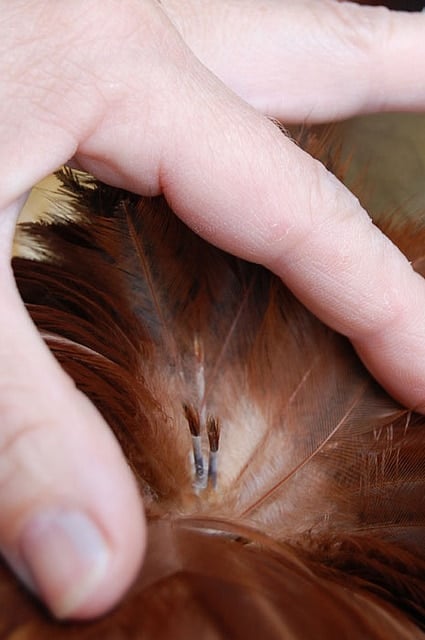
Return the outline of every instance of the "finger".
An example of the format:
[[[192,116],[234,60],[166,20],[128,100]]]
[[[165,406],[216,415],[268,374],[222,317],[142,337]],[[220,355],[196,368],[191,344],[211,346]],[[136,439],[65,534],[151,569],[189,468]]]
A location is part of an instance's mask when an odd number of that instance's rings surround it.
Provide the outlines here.
[[[79,137],[85,136],[96,108],[103,101],[95,92],[84,95],[84,79],[68,55],[75,34],[63,38],[62,58],[56,60],[50,44],[50,34],[56,34],[57,41],[68,32],[57,28],[62,22],[61,8],[53,2],[46,13],[46,3],[18,1],[12,5],[0,2],[1,26],[0,64],[2,81],[2,99],[0,103],[0,171],[4,171],[5,185],[0,198],[0,297],[2,312],[0,318],[0,551],[15,572],[49,607],[56,616],[82,618],[99,615],[118,601],[138,571],[145,544],[145,526],[140,502],[134,480],[115,440],[96,410],[74,386],[49,353],[29,320],[17,293],[8,261],[19,198],[33,182],[73,155]],[[84,102],[79,115],[74,118],[75,106],[80,99]],[[72,74],[61,73],[68,59]]]
[[[249,0],[243,4],[224,0],[210,0],[201,7],[197,1],[162,0],[162,5],[189,45],[202,62],[239,95],[261,111],[288,122],[322,122],[346,118],[361,113],[391,110],[421,111],[425,109],[425,90],[423,80],[425,73],[425,14],[392,12],[382,7],[370,7],[334,0],[295,0],[277,1]]]
[[[425,411],[425,331],[423,319],[425,304],[425,283],[401,253],[374,225],[359,203],[324,167],[282,136],[280,132],[253,112],[242,115],[236,108],[225,110],[223,97],[213,104],[209,98],[207,111],[214,114],[210,120],[190,121],[191,133],[195,141],[203,138],[204,144],[197,146],[190,156],[187,151],[187,130],[189,122],[179,131],[180,137],[161,167],[161,182],[166,195],[176,212],[199,234],[230,252],[263,264],[275,272],[310,309],[327,324],[350,338],[367,367],[389,392],[410,407]],[[195,94],[189,94],[186,109],[192,108],[198,114]],[[208,167],[207,180],[204,167]]]
[[[107,131],[117,132],[117,111],[104,118],[105,132],[101,127],[80,146],[78,157],[88,169],[104,175],[119,184],[129,184],[138,191],[156,193],[162,189],[175,211],[200,235],[227,250],[250,260],[263,263],[277,273],[306,305],[325,322],[351,339],[370,370],[392,394],[408,405],[425,411],[425,332],[422,321],[425,298],[424,282],[411,268],[407,260],[378,230],[353,196],[321,165],[299,149],[273,126],[230,93],[193,60],[180,53],[173,71],[168,60],[155,79],[156,102],[149,107],[158,117],[158,124],[151,122],[151,135],[162,155],[157,165],[146,160],[154,156],[144,135],[137,139],[136,113],[131,124],[119,128],[119,134],[114,139],[114,160],[107,168],[97,160],[105,157],[108,149]],[[153,99],[148,86],[137,105]],[[138,89],[127,74],[125,81],[135,95]],[[147,167],[142,178],[130,168]],[[167,106],[166,95],[173,95],[174,102]],[[135,77],[147,77],[141,67]],[[125,143],[132,135],[132,144],[130,149]],[[128,112],[119,121],[129,122]]]
[[[422,321],[425,291],[423,280],[415,274],[402,254],[376,229],[355,198],[322,167],[288,140],[269,122],[238,99],[193,58],[172,30],[156,4],[120,3],[119,10],[113,1],[102,4],[104,18],[96,42],[84,51],[84,39],[72,48],[81,69],[83,60],[92,60],[79,84],[95,89],[103,97],[101,117],[94,118],[78,148],[77,159],[83,166],[105,180],[145,194],[164,192],[176,212],[197,232],[224,249],[272,268],[321,319],[351,339],[369,368],[388,390],[408,405],[425,410],[425,332]],[[28,179],[34,166],[31,142],[34,135],[30,126],[24,141],[28,153],[23,155],[23,174]],[[90,13],[75,4],[69,10],[80,25],[90,19]],[[67,120],[67,105],[55,100],[54,123]],[[37,125],[37,134],[52,138],[47,118]],[[6,159],[3,163],[6,189],[14,181]],[[62,74],[57,81],[73,86],[68,77]],[[74,131],[83,123],[74,118]],[[89,91],[88,104],[95,104]],[[54,149],[60,148],[60,135]]]
[[[7,260],[8,255],[4,250],[0,257],[0,297],[2,304],[0,320],[0,551],[27,586],[45,601],[56,616],[84,618],[97,615],[113,605],[126,589],[138,570],[145,541],[145,535],[137,489],[116,441],[95,409],[75,387],[41,342],[20,301]],[[1,222],[2,240],[13,232],[13,210],[2,210]],[[121,553],[130,544],[131,554]]]

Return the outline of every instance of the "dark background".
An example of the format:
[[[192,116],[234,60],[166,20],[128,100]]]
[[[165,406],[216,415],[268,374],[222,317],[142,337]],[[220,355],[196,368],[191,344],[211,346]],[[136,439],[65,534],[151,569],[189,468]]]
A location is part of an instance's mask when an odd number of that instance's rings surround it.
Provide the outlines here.
[[[375,6],[380,5],[386,6],[392,9],[398,10],[413,11],[421,11],[425,6],[425,0],[358,0],[360,4],[375,5]]]

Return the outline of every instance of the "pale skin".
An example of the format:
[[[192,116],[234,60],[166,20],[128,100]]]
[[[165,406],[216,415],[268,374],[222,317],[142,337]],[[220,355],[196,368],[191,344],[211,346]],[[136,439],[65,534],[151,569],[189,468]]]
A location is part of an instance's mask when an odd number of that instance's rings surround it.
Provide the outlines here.
[[[0,211],[0,548],[13,568],[58,617],[88,618],[100,614],[118,602],[139,569],[146,541],[143,511],[132,477],[106,424],[54,361],[32,325],[17,294],[10,268],[10,249],[15,222],[26,193],[39,180],[70,159],[102,180],[147,195],[163,193],[179,216],[202,236],[232,253],[264,264],[281,277],[304,303],[326,323],[349,337],[372,374],[401,402],[425,411],[425,285],[398,250],[375,228],[357,200],[320,165],[282,135],[264,114],[289,122],[322,122],[373,111],[425,109],[425,14],[399,14],[327,0],[85,0],[0,0]]]

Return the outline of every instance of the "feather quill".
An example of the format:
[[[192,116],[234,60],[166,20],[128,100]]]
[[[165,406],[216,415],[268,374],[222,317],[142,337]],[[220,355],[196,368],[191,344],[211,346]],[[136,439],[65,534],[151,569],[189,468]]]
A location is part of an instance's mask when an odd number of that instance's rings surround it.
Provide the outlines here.
[[[21,226],[18,238],[23,256],[27,247],[36,248],[36,259],[15,257],[13,266],[21,294],[44,339],[60,362],[103,413],[120,442],[138,480],[149,521],[149,544],[145,568],[123,604],[103,619],[92,624],[59,626],[15,584],[4,567],[0,574],[1,601],[12,604],[0,615],[0,637],[15,638],[180,638],[289,638],[411,639],[425,637],[425,418],[400,407],[369,377],[346,339],[325,327],[304,308],[276,277],[261,267],[227,255],[198,238],[176,218],[162,198],[141,198],[65,169],[59,175],[68,204],[46,222]],[[383,220],[383,227],[420,270],[425,268],[425,231],[422,223]],[[303,144],[330,164],[342,178],[347,166],[331,139],[304,133]]]

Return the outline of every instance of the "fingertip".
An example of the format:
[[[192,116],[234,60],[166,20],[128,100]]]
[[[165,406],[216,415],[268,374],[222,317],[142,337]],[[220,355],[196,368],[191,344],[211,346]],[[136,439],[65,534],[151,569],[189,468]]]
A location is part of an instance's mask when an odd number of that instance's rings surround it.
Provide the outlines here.
[[[16,542],[12,548],[3,550],[4,557],[23,585],[45,604],[54,617],[61,619],[90,619],[100,616],[118,604],[135,579],[140,569],[146,546],[146,526],[140,505],[121,522],[106,522],[102,514],[86,511],[85,506],[64,504],[59,502],[38,508],[25,520]]]
[[[71,385],[65,384],[62,392],[60,375],[52,395],[54,401],[43,401],[40,406],[29,393],[24,399],[19,393],[3,418],[10,421],[10,439],[0,452],[0,548],[5,558],[24,584],[43,601],[56,618],[86,619],[96,617],[106,612],[118,603],[134,580],[140,568],[146,544],[146,530],[143,510],[136,482],[114,436],[89,400]],[[22,404],[33,406],[38,416],[36,423],[28,423]]]
[[[63,618],[88,613],[94,615],[101,612],[108,603],[101,603],[101,609],[97,612],[93,599],[99,600],[108,571],[113,561],[113,549],[95,521],[82,511],[54,507],[37,513],[30,518],[20,536],[19,551],[26,573],[30,576],[36,591],[45,602],[56,617]]]
[[[119,521],[107,521],[103,513],[99,513],[83,504],[73,504],[53,498],[51,504],[39,506],[25,518],[21,529],[11,547],[1,547],[4,557],[23,585],[45,604],[54,617],[61,619],[74,619],[79,620],[95,618],[105,613],[118,604],[134,581],[141,567],[146,545],[146,526],[140,503],[134,505],[134,509]]]

